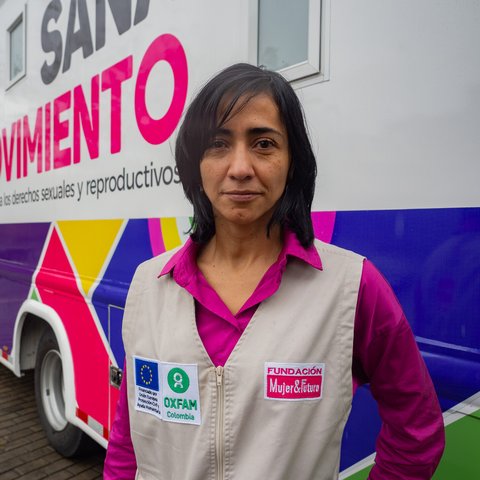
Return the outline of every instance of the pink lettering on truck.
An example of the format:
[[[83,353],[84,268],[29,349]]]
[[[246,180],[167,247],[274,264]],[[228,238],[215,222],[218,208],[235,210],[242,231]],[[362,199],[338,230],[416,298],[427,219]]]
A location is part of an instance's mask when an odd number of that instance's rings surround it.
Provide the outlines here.
[[[325,364],[321,363],[280,363],[266,362],[264,369],[264,381],[265,399],[276,400],[296,401],[305,400],[317,400],[322,398],[323,385],[323,381],[325,370]]]

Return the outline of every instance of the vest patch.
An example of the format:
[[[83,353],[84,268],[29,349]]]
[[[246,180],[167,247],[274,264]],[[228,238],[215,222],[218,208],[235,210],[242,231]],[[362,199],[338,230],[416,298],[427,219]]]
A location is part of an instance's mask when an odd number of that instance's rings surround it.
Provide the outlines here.
[[[323,384],[323,379],[325,371],[325,364],[321,363],[284,363],[266,362],[264,368],[264,373],[265,399],[293,401],[306,400],[317,400],[322,398]]]
[[[163,404],[163,421],[182,423],[201,425],[200,402],[198,376],[198,369],[196,364],[182,364],[162,363],[162,384],[164,388],[162,400]]]
[[[158,417],[162,419],[160,391],[160,379],[159,374],[160,366],[158,361],[141,357],[133,356],[135,385],[135,409]]]
[[[135,410],[151,414],[165,421],[201,425],[200,403],[198,379],[198,370],[196,364],[174,364],[141,357],[133,356],[133,361],[135,385]]]

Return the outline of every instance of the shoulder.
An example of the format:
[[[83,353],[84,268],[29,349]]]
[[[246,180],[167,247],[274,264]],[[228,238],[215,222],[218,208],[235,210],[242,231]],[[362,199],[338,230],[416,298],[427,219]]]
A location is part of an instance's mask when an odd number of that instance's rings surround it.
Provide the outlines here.
[[[297,276],[296,279],[306,282],[313,282],[317,285],[334,285],[341,286],[348,289],[348,291],[357,292],[362,272],[364,257],[356,253],[315,239],[313,245],[308,248],[316,250],[319,260],[319,268],[312,268],[310,263],[303,261],[290,262],[289,270],[294,272]]]
[[[333,261],[350,263],[354,264],[358,264],[362,265],[365,258],[361,255],[349,250],[330,244],[321,241],[315,238],[313,246],[317,251],[319,255],[323,265]]]
[[[375,335],[398,328],[404,328],[407,323],[403,310],[389,282],[370,260],[366,260],[363,266],[357,310],[357,319],[358,325],[366,325],[365,329],[371,333],[375,331]]]
[[[182,250],[183,246],[178,247],[154,257],[139,264],[135,272],[132,282],[132,286],[138,283],[145,285],[157,279],[166,265],[178,252]]]

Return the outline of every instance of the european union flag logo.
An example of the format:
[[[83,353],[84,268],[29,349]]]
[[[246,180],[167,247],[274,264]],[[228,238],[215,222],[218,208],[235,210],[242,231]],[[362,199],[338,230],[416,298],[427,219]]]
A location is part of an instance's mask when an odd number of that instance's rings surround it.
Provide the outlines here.
[[[158,363],[154,361],[150,361],[139,358],[135,358],[135,382],[137,386],[156,391],[159,392],[159,380]]]

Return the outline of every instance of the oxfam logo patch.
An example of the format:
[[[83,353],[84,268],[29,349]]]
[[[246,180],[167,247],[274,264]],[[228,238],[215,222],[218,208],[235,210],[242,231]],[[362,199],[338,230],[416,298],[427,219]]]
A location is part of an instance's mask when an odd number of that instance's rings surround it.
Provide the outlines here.
[[[173,392],[178,393],[185,393],[188,389],[190,385],[190,381],[188,375],[183,369],[179,368],[172,368],[168,374],[167,379],[170,388]]]

